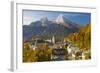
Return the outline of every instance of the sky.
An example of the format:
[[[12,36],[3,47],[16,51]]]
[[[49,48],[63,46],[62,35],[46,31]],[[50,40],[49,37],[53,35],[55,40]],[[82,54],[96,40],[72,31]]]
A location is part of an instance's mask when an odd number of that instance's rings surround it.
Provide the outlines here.
[[[81,25],[85,25],[89,23],[90,23],[91,19],[91,14],[90,13],[86,13],[72,12],[64,12],[56,11],[58,12],[54,11],[42,11],[36,10],[38,11],[34,10],[23,10],[23,25],[28,25],[32,22],[38,21],[39,20],[43,17],[47,17],[49,19],[47,20],[53,21],[51,20],[56,20],[57,17],[61,14],[66,18],[73,22],[74,22]]]

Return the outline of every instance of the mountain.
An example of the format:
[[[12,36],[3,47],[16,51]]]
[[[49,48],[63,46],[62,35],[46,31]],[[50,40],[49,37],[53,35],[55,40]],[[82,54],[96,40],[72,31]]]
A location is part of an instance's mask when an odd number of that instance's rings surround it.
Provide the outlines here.
[[[47,17],[45,17],[41,18],[42,27],[43,26],[47,26],[48,25],[48,21]]]
[[[68,20],[64,18],[63,15],[59,15],[56,20],[56,23],[60,25],[62,25],[66,27],[70,27],[70,24],[66,24],[70,22],[65,21]]]
[[[68,28],[79,28],[80,26],[78,24],[74,23],[68,19],[66,18],[61,14],[60,14],[55,21],[56,21],[57,24],[62,25]]]
[[[80,26],[77,24],[69,20],[62,15],[60,15],[53,21],[48,20],[48,18],[47,17],[43,17],[39,20],[31,23],[28,25],[23,25],[23,34],[24,40],[27,40],[32,38],[33,37],[37,37],[46,39],[51,37],[54,36],[58,39],[61,39],[69,34],[73,32],[77,32],[78,31]]]

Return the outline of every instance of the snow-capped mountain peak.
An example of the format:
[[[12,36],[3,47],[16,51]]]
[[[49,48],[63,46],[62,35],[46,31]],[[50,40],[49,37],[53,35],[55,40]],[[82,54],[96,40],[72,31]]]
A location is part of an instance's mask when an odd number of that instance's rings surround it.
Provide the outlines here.
[[[56,22],[57,24],[62,25],[66,27],[70,27],[69,22],[69,20],[68,20],[61,14],[57,17]]]
[[[40,21],[41,21],[42,25],[43,26],[47,26],[48,22],[48,18],[46,17],[42,17]]]
[[[56,22],[56,23],[60,24],[61,23],[65,23],[64,18],[65,17],[61,14],[57,17]]]
[[[65,17],[61,14],[56,18],[55,22],[60,25],[62,25],[68,28],[73,28],[77,27],[76,24],[77,23],[74,23]]]

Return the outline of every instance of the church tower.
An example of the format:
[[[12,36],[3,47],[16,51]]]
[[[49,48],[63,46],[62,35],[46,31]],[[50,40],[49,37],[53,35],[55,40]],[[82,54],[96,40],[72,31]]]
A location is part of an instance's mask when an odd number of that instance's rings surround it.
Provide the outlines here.
[[[52,39],[52,43],[55,44],[55,37],[53,35]]]

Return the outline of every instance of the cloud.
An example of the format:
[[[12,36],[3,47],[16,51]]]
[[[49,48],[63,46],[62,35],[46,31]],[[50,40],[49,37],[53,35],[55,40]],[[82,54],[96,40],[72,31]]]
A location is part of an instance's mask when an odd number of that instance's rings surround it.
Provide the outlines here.
[[[34,17],[28,15],[24,15],[23,18],[23,25],[29,25],[32,21],[33,23]]]

